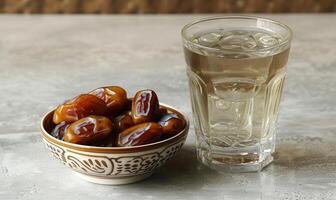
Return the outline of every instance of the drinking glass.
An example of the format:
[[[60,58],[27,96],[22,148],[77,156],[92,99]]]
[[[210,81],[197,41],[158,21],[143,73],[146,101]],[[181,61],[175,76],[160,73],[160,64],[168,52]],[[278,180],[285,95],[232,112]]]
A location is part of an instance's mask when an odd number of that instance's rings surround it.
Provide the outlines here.
[[[224,16],[207,18],[192,22],[183,27],[182,32],[183,44],[188,76],[196,139],[197,156],[200,162],[214,169],[221,171],[240,172],[259,171],[273,161],[272,154],[275,148],[275,131],[281,97],[284,83],[292,33],[291,29],[284,24],[268,19],[258,17],[238,16]]]

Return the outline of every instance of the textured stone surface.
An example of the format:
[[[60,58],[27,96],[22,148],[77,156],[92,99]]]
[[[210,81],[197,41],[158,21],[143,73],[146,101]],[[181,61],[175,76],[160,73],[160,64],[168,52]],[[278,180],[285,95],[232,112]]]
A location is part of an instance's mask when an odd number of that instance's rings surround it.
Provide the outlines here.
[[[44,147],[39,134],[39,121],[43,114],[65,99],[103,85],[122,85],[133,94],[138,89],[151,88],[157,91],[161,101],[175,106],[191,116],[191,112],[179,32],[183,24],[200,16],[185,15],[169,16],[0,16],[0,199],[93,199],[97,198],[114,199],[244,199],[336,199],[336,72],[336,14],[332,15],[273,15],[268,17],[280,20],[292,26],[295,34],[288,69],[278,128],[277,146],[275,162],[260,173],[232,174],[219,174],[199,165],[196,160],[194,145],[194,132],[192,126],[186,144],[178,155],[146,181],[124,186],[102,186],[85,182],[52,158]]]

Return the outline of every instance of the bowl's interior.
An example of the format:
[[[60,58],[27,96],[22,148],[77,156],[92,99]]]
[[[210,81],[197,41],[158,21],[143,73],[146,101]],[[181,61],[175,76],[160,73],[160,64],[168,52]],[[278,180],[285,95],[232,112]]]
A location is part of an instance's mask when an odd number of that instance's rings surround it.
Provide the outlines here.
[[[135,146],[129,147],[103,147],[83,145],[75,144],[66,142],[53,137],[54,136],[50,135],[51,132],[55,126],[52,120],[53,116],[54,110],[47,113],[42,119],[41,124],[41,128],[42,134],[44,139],[50,142],[55,143],[59,145],[74,149],[79,150],[94,152],[112,152],[135,151],[140,151],[144,149],[148,150],[149,149],[159,147],[163,145],[169,144],[178,140],[186,136],[189,128],[189,121],[185,114],[183,114],[174,108],[164,104],[160,104],[160,107],[163,107],[167,109],[169,113],[175,113],[180,117],[185,120],[186,124],[183,130],[174,136],[167,139],[163,140],[157,142],[144,145]]]

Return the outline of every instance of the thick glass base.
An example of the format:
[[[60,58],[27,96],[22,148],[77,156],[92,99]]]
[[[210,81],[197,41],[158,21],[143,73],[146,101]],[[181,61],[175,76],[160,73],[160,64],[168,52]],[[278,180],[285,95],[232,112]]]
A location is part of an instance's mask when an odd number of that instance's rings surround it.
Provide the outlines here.
[[[273,160],[273,156],[272,155],[268,155],[266,159],[260,162],[248,163],[243,163],[239,164],[229,163],[219,162],[213,159],[214,160],[209,160],[208,158],[202,157],[198,157],[198,160],[203,164],[207,166],[212,169],[222,173],[228,172],[230,173],[249,172],[259,172],[265,167],[270,164]]]
[[[272,155],[274,148],[274,141],[270,140],[264,143],[252,146],[238,147],[229,147],[217,146],[213,144],[209,145],[204,141],[197,140],[197,156],[199,161],[210,168],[220,172],[256,172],[260,171],[274,160]]]

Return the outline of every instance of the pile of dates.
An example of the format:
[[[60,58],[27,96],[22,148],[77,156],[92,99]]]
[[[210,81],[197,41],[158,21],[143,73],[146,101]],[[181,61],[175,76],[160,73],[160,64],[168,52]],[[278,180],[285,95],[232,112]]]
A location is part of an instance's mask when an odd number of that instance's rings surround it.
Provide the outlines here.
[[[122,88],[118,86],[109,86],[95,89],[87,94],[82,94],[72,99],[65,102],[56,108],[53,115],[53,121],[55,126],[51,133],[53,137],[72,143],[86,145],[106,147],[122,147],[143,145],[166,139],[175,135],[184,129],[186,122],[181,116],[168,110],[163,107],[160,107],[158,98],[155,92],[151,90],[144,90],[138,91],[132,99],[127,98],[127,92]]]

